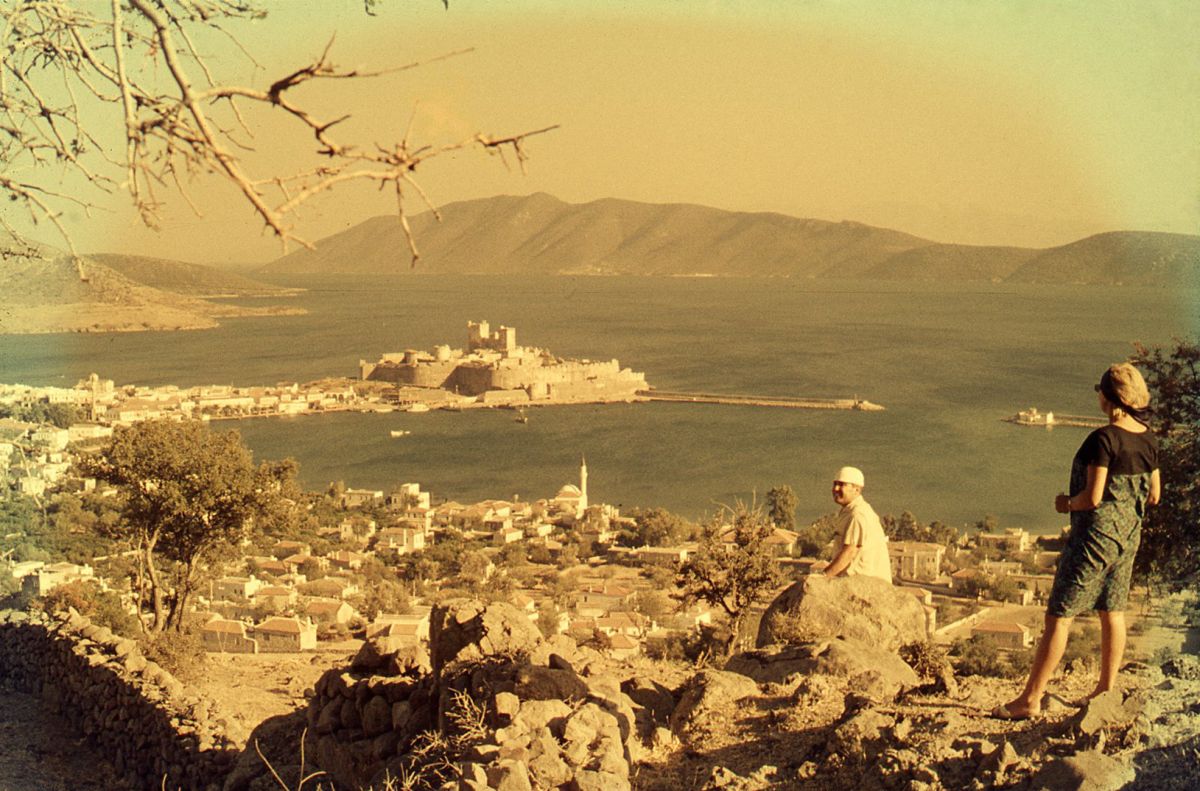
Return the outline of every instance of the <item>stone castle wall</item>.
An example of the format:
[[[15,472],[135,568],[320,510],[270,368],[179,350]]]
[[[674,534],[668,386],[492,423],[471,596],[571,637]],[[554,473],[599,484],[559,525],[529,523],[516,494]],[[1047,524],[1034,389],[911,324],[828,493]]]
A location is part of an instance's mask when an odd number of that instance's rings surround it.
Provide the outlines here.
[[[374,364],[364,363],[361,367],[361,376],[365,380],[391,382],[399,385],[423,387],[452,389],[450,382],[458,363],[454,361],[426,361],[416,365],[408,365],[400,363],[386,363]]]
[[[65,619],[17,611],[0,611],[0,688],[39,695],[48,709],[64,717],[136,788],[218,789],[241,746],[230,737],[228,723],[218,719],[213,705],[187,694],[181,682],[141,654],[135,641],[122,638],[74,613]]]
[[[511,357],[499,360],[495,365],[453,359],[444,361],[423,360],[415,364],[384,361],[374,364],[364,362],[360,363],[360,375],[367,380],[392,382],[398,385],[445,389],[469,396],[477,396],[494,390],[526,390],[534,399],[563,397],[572,400],[621,400],[632,398],[638,390],[647,388],[643,374],[620,368],[618,360],[602,361],[567,360],[543,366],[541,357]]]

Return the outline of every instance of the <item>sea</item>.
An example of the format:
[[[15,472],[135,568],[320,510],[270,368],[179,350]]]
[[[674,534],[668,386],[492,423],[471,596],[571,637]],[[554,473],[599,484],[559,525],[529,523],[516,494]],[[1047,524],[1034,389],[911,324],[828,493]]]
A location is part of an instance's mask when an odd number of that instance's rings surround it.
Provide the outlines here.
[[[1134,340],[1157,346],[1200,334],[1200,289],[725,278],[416,275],[275,277],[271,282],[308,289],[289,301],[308,309],[304,316],[227,319],[218,329],[198,331],[0,336],[0,382],[69,386],[94,371],[123,385],[254,385],[356,375],[359,359],[374,361],[387,352],[465,344],[468,320],[516,326],[518,343],[547,349],[562,357],[621,361],[661,390],[863,399],[885,406],[879,413],[680,403],[650,403],[546,407],[528,410],[528,423],[518,423],[511,410],[369,414],[353,413],[216,422],[215,427],[238,430],[259,459],[295,458],[305,486],[321,489],[338,480],[353,488],[387,489],[402,482],[419,482],[437,501],[552,497],[565,483],[578,483],[581,460],[586,458],[590,499],[630,508],[659,506],[700,520],[738,502],[762,501],[770,488],[787,484],[798,494],[801,524],[834,510],[829,481],[840,465],[856,465],[866,472],[865,498],[882,514],[910,511],[922,522],[938,520],[963,529],[990,514],[1003,527],[1055,533],[1063,524],[1052,498],[1066,486],[1070,461],[1087,429],[1021,427],[1001,420],[1025,408],[1099,417],[1093,385],[1107,366],[1132,354]],[[393,439],[395,428],[412,434]]]

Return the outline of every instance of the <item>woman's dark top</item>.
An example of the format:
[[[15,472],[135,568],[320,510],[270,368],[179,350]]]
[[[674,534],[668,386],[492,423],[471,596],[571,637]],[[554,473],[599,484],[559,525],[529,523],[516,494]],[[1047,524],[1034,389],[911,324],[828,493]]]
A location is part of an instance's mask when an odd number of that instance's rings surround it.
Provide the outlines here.
[[[1107,468],[1108,474],[1101,502],[1095,511],[1076,511],[1071,513],[1072,528],[1081,527],[1099,518],[1112,519],[1125,523],[1127,529],[1136,526],[1128,521],[1133,520],[1140,524],[1149,494],[1152,471],[1158,469],[1158,447],[1155,435],[1149,430],[1137,434],[1111,424],[1090,433],[1075,455],[1072,465],[1069,494],[1073,496],[1084,490],[1087,484],[1087,467],[1093,465]]]

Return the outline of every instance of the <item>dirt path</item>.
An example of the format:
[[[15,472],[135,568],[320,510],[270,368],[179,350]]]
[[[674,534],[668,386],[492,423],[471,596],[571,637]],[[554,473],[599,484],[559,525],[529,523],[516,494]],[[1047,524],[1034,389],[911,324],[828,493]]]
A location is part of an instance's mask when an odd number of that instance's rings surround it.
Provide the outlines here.
[[[246,655],[213,653],[208,655],[200,678],[190,681],[186,686],[206,699],[217,703],[222,713],[234,727],[231,735],[239,739],[247,735],[260,723],[268,718],[289,713],[307,705],[304,695],[305,690],[314,686],[321,674],[330,667],[346,667],[361,645],[361,641],[350,640],[337,643],[321,643],[318,651],[293,654],[269,654]]]
[[[0,692],[0,791],[71,791],[75,789],[94,789],[108,791],[120,791],[127,788],[100,755],[75,734],[67,721],[45,711],[39,697],[19,692]]]

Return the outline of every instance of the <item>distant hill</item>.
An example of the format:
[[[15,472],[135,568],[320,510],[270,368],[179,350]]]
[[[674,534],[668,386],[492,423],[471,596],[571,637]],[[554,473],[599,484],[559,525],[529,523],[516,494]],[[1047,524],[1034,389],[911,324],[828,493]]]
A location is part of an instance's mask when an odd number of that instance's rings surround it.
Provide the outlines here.
[[[1065,245],[1041,251],[1016,270],[1009,279],[1016,282],[1063,282],[1089,284],[1111,284],[1115,283],[1160,285],[1181,284],[1200,284],[1200,236],[1153,232],[1112,232],[1099,234]]]
[[[210,266],[167,259],[119,254],[99,253],[87,257],[116,271],[133,281],[156,288],[198,297],[235,296],[279,296],[294,293],[300,290],[283,288],[252,279],[242,274],[230,271],[223,271]]]
[[[417,273],[502,273],[763,276],[916,280],[1168,285],[1200,281],[1200,236],[1129,231],[1106,233],[1050,249],[942,244],[894,230],[854,223],[795,218],[780,214],[733,212],[687,204],[649,204],[612,198],[570,205],[542,192],[526,196],[504,196],[447,204],[440,224],[427,212],[411,220],[422,255]],[[265,274],[356,273],[409,273],[407,246],[394,216],[375,217],[317,243],[316,250],[297,250],[255,271]]]
[[[800,219],[772,213],[739,213],[686,204],[647,204],[611,198],[573,206],[541,193],[524,197],[504,196],[450,204],[442,209],[443,222],[437,223],[429,212],[413,219],[412,226],[422,253],[420,272],[492,273],[511,272],[664,275],[690,274],[824,276],[837,272],[852,277],[895,254],[930,242],[900,232],[853,223]],[[262,273],[393,272],[408,270],[407,247],[394,217],[377,217],[319,242],[315,251],[298,250],[257,270]]]
[[[78,269],[69,257],[50,247],[21,245],[0,249],[0,333],[104,332],[209,328],[217,326],[217,318],[242,315],[271,315],[303,313],[299,308],[266,306],[251,308],[215,304],[136,282],[110,267],[86,257]]]

